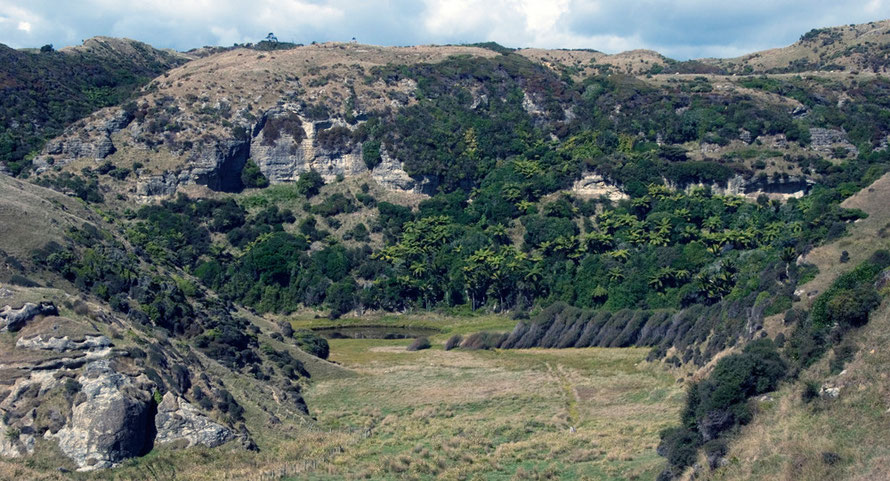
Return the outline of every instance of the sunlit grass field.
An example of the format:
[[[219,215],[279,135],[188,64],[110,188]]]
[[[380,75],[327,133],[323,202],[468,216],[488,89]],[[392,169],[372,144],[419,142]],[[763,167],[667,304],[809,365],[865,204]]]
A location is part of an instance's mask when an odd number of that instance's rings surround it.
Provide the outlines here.
[[[379,319],[382,324],[440,327],[443,332],[431,337],[432,349],[410,353],[405,349],[411,340],[331,339],[331,360],[358,373],[355,377],[316,382],[303,393],[320,425],[339,430],[359,430],[359,440],[330,459],[326,466],[309,475],[313,479],[582,479],[653,479],[664,463],[655,452],[660,430],[676,422],[683,397],[682,387],[663,367],[645,362],[647,349],[612,349],[598,348],[554,350],[443,351],[442,344],[451,334],[473,332],[483,329],[509,330],[516,321],[494,316],[455,320]],[[329,321],[295,321],[296,327],[331,325]]]

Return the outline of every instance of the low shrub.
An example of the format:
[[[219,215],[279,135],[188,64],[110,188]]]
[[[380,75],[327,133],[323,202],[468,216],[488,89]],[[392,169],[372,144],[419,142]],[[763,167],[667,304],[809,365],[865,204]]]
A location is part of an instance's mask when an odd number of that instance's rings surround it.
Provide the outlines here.
[[[292,335],[298,347],[302,350],[306,352],[322,359],[328,359],[330,350],[328,341],[326,339],[311,331],[306,329],[299,329],[301,330],[294,331]]]
[[[451,350],[455,348],[460,346],[461,342],[463,341],[463,337],[459,334],[455,334],[448,339],[444,346],[445,351]]]
[[[419,337],[414,340],[407,348],[408,351],[417,351],[431,348],[431,343],[427,337]]]
[[[464,349],[473,350],[487,350],[500,347],[500,346],[507,337],[507,334],[497,333],[493,333],[484,331],[469,335],[461,342],[460,347]]]

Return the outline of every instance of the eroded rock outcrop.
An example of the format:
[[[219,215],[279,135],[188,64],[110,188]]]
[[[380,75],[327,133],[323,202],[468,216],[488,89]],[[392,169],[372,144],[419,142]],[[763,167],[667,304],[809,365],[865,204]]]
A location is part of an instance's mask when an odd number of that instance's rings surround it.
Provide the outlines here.
[[[156,431],[155,444],[172,444],[181,447],[189,447],[197,445],[203,445],[207,447],[216,447],[234,439],[234,435],[231,430],[213,421],[184,399],[169,392],[164,395],[162,402],[158,405],[155,420],[155,427]]]
[[[847,156],[855,157],[858,153],[858,149],[849,140],[847,134],[843,130],[820,128],[809,128],[811,139],[810,148],[823,154],[833,154],[835,149],[839,149],[845,151]]]
[[[329,182],[341,175],[345,176],[356,175],[368,170],[363,160],[361,145],[352,139],[352,132],[360,123],[350,124],[339,118],[331,118],[319,121],[312,121],[302,114],[299,105],[286,104],[267,111],[254,130],[254,137],[250,144],[251,159],[255,162],[266,177],[273,183],[296,181],[302,173],[313,170],[321,174],[324,179]]]
[[[194,184],[205,185],[212,190],[230,192],[236,192],[242,189],[241,173],[250,154],[250,144],[248,140],[226,139],[192,152],[185,169],[178,176],[179,184]]]
[[[78,158],[89,158],[99,160],[106,158],[117,150],[110,136],[128,126],[134,117],[131,112],[121,109],[106,117],[96,117],[87,121],[79,122],[68,128],[63,136],[52,140],[47,143],[41,155],[36,158],[34,162],[38,171],[44,171],[52,165],[64,165]]]
[[[758,177],[748,179],[740,175],[734,175],[722,184],[715,183],[708,185],[701,183],[678,185],[665,179],[665,184],[676,190],[683,190],[688,192],[695,188],[709,187],[715,194],[727,196],[745,196],[752,200],[764,194],[771,198],[786,200],[790,198],[799,198],[805,195],[815,185],[815,181],[802,176]]]
[[[30,338],[19,338],[16,342],[16,347],[31,350],[47,350],[61,353],[73,350],[91,350],[108,348],[112,346],[111,341],[105,336],[86,336],[81,340],[72,340],[68,336],[60,337],[52,337],[41,334]]]
[[[0,332],[7,331],[16,331],[20,329],[30,320],[39,315],[57,315],[58,311],[52,303],[42,303],[38,304],[30,303],[25,303],[21,308],[15,309],[8,305],[0,309]]]
[[[108,360],[101,360],[88,364],[77,380],[81,388],[72,410],[70,422],[54,435],[62,452],[75,461],[81,470],[88,470],[111,467],[125,459],[143,454],[151,448],[154,428],[151,398],[151,382],[143,376],[135,379],[115,371]]]
[[[394,158],[387,153],[385,149],[381,149],[381,162],[370,172],[373,179],[385,188],[390,190],[430,195],[434,194],[438,185],[437,179],[433,177],[413,178],[404,170],[402,162]]]
[[[571,191],[581,196],[596,197],[604,196],[612,202],[630,198],[627,194],[623,192],[615,185],[609,182],[601,175],[594,173],[587,173],[582,178],[575,182]]]
[[[171,173],[164,173],[166,174],[144,176],[138,180],[136,189],[139,196],[147,197],[162,196],[172,196],[176,191],[179,181],[176,175]]]

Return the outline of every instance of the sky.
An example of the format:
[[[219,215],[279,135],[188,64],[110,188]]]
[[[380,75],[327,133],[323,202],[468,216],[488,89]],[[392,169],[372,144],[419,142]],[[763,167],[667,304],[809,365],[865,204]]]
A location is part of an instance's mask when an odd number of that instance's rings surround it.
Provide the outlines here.
[[[868,22],[890,18],[890,0],[755,0],[737,1],[703,0],[267,0],[79,0],[0,0],[0,43],[17,48],[52,44],[57,48],[78,44],[92,36],[125,37],[143,41],[156,47],[184,50],[207,45],[224,45],[260,41],[271,31],[282,41],[301,43],[352,40],[367,44],[388,45],[453,44],[493,41],[509,47],[588,48],[610,53],[640,48],[651,49],[673,58],[732,57],[759,50],[788,45],[813,28]]]

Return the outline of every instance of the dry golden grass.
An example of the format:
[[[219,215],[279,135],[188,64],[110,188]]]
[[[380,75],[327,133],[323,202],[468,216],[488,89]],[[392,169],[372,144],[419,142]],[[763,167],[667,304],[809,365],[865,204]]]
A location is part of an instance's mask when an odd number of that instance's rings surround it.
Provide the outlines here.
[[[572,76],[576,78],[582,78],[597,72],[597,66],[607,65],[613,67],[616,71],[629,74],[638,75],[647,72],[655,65],[666,66],[665,57],[655,51],[647,50],[633,50],[610,55],[606,53],[590,50],[552,49],[554,50],[532,48],[518,50],[518,54],[556,70],[562,67],[568,67],[576,69],[577,73]]]
[[[35,249],[43,246],[50,241],[63,242],[65,231],[70,227],[79,227],[86,221],[99,222],[98,216],[91,212],[77,200],[51,190],[18,180],[6,175],[0,175],[0,246],[8,253],[20,259],[30,259],[31,252]]]
[[[848,48],[870,44],[879,45],[886,43],[888,27],[890,27],[890,21],[884,20],[856,25],[834,27],[830,29],[838,35],[837,39],[829,43],[823,43],[821,39],[808,43],[797,42],[787,47],[770,49],[745,55],[737,58],[727,59],[705,59],[704,61],[726,67],[737,66],[750,66],[756,71],[763,71],[788,67],[793,62],[803,59],[813,63],[821,63],[844,66],[848,70],[857,70],[861,67],[862,54],[848,51]]]
[[[371,435],[331,461],[337,468],[308,478],[329,479],[368,475],[375,479],[470,479],[533,479],[533,473],[551,471],[561,479],[651,479],[663,464],[654,452],[659,430],[674,422],[682,399],[682,388],[666,370],[644,362],[645,349],[588,349],[500,351],[442,351],[439,347],[419,352],[404,352],[408,340],[332,340],[332,359],[361,373],[357,378],[316,383],[305,394],[322,425],[368,429]]]
[[[807,306],[817,297],[818,293],[824,292],[840,274],[849,270],[869,257],[875,250],[890,247],[890,209],[887,208],[890,197],[890,174],[886,174],[871,185],[844,201],[841,206],[845,208],[860,209],[868,214],[868,218],[857,221],[850,229],[849,235],[835,242],[815,248],[804,257],[803,261],[817,265],[820,271],[813,280],[801,286],[798,290],[803,293],[800,305]],[[849,263],[840,263],[841,252],[846,250],[849,254]],[[879,232],[886,228],[887,233],[883,235]]]

